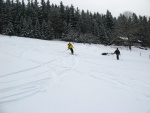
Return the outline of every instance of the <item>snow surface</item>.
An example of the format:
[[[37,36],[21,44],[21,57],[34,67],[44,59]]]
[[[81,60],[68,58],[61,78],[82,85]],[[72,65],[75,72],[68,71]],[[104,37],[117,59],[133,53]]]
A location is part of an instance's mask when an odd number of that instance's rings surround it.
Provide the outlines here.
[[[0,35],[0,113],[150,113],[150,50],[144,50],[133,47],[132,51],[130,51],[124,47],[119,47],[121,53],[120,60],[116,60],[116,56],[114,55],[103,56],[101,53],[106,52],[111,53],[115,51],[116,47],[112,46],[107,46],[92,44],[93,45],[74,43],[74,47],[75,55],[71,55],[69,50],[67,50],[67,42],[59,41],[49,41],[34,39],[19,37],[12,36],[12,37]]]

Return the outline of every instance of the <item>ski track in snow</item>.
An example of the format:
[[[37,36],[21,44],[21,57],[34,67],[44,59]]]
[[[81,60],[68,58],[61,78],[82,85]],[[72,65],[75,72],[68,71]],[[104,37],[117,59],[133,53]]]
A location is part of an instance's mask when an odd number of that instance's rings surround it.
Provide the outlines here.
[[[38,63],[41,65],[38,65],[34,67],[22,70],[16,71],[18,72],[13,72],[8,74],[2,75],[0,76],[1,80],[0,85],[0,103],[8,102],[11,101],[19,99],[26,97],[30,95],[36,94],[38,92],[42,91],[46,87],[48,83],[52,78],[52,74],[49,69],[49,72],[48,69],[42,72],[35,72],[38,70],[42,70],[42,68],[46,65],[53,61],[49,61],[47,62],[42,64],[43,63]],[[23,58],[23,54],[31,50],[28,48],[19,53],[21,54],[18,56],[21,58]],[[5,53],[13,57],[19,57],[9,53],[9,51],[7,52],[2,51],[4,55]],[[31,72],[32,70],[32,74],[28,75],[30,76],[26,75],[29,71]],[[15,86],[10,86],[8,85],[13,85],[11,84],[15,84]],[[19,76],[22,75],[24,75],[21,78]],[[7,44],[7,42],[6,42],[2,44]],[[31,60],[30,60],[28,61],[35,62]],[[12,77],[13,75],[13,79],[12,81]],[[25,80],[25,83],[21,83],[24,82]],[[52,60],[55,61],[55,60],[56,59]],[[19,77],[19,79],[17,79],[18,77]],[[9,41],[8,43],[10,43]],[[28,60],[27,58],[26,60]],[[27,82],[26,80],[27,78]],[[14,45],[15,47],[15,44]],[[8,80],[10,81],[7,81]],[[23,82],[20,82],[21,81]]]
[[[93,61],[86,60],[84,59],[82,60],[81,61],[85,64],[86,62],[86,69],[89,69],[87,70],[89,71],[85,70],[88,72],[86,72],[87,74],[95,79],[105,82],[110,85],[111,85],[110,87],[118,88],[118,89],[127,91],[128,92],[132,92],[137,94],[141,96],[141,95],[145,98],[144,102],[146,100],[148,103],[150,100],[150,92],[149,94],[150,88],[150,82],[148,81],[143,81],[142,79],[143,75],[141,78],[138,78],[137,79],[136,74],[132,74],[129,72],[133,70],[126,67],[119,67],[114,65],[106,64],[99,64],[94,61],[95,60],[93,59],[92,59]],[[123,74],[124,73],[121,73],[115,72],[115,73],[110,71],[107,68],[121,69],[122,71],[123,72],[125,71],[128,72],[128,76]],[[106,71],[102,71],[98,68],[93,68],[93,66],[91,66],[91,64],[96,65],[98,66],[97,67],[99,66],[98,65],[102,65],[105,69],[106,67]],[[135,70],[139,73],[143,74],[144,73],[139,70]],[[145,73],[145,76],[149,77],[149,73]],[[144,88],[144,91],[143,88],[143,87],[148,88],[146,93]],[[137,98],[142,101],[144,100],[139,98],[138,97],[138,95]],[[87,58],[89,59],[91,60],[91,58]],[[141,86],[142,86],[143,86],[142,88]]]
[[[26,44],[22,43],[18,44],[14,42],[6,41],[2,43],[1,44],[1,54],[5,54],[8,56],[17,58],[22,59],[22,60],[31,62],[36,63],[36,66],[29,68],[1,75],[0,76],[0,104],[7,102],[9,102],[24,98],[40,92],[45,91],[48,86],[51,88],[56,86],[54,85],[59,83],[69,72],[77,67],[78,59],[76,56],[70,56],[70,54],[62,53],[53,51],[48,52],[44,50],[44,46],[46,45],[41,46],[41,48],[36,48],[36,46],[31,44]],[[28,56],[28,53],[38,55],[46,56],[48,58],[44,61],[42,61],[30,58],[30,56]],[[52,57],[50,56],[55,56],[50,60],[49,61],[48,57]],[[16,53],[15,51],[19,48],[18,50],[23,50]],[[59,56],[55,58],[56,54],[57,55]],[[65,64],[67,62],[69,65]],[[2,46],[5,45],[5,48]],[[6,47],[7,44],[7,49]]]
[[[90,76],[92,80],[93,79],[99,80],[100,82],[104,82],[108,84],[108,86],[135,93],[138,95],[142,95],[145,99],[146,100],[150,101],[150,96],[149,92],[150,88],[150,83],[141,79],[142,77],[137,78],[135,75],[131,74],[130,75],[130,71],[133,71],[124,65],[120,66],[115,65],[107,63],[106,64],[102,64],[100,63],[103,58],[105,57],[99,58],[101,57],[92,55],[87,57],[86,54],[82,55],[82,52],[79,51],[78,55],[70,55],[68,51],[63,53],[57,49],[56,51],[52,49],[47,49],[47,45],[39,45],[39,47],[35,47],[39,44],[30,43],[24,44],[24,42],[17,43],[9,41],[5,41],[1,43],[1,51],[0,49],[1,54],[5,54],[8,56],[21,59],[21,60],[31,62],[37,65],[29,68],[25,68],[22,70],[20,70],[13,72],[0,75],[0,104],[7,102],[15,101],[33,95],[37,93],[46,91],[48,87],[48,89],[52,89],[58,86],[63,81],[64,77],[67,77],[71,71],[75,71],[81,74],[81,75],[84,74]],[[117,73],[119,72],[113,71],[109,71],[109,68],[114,68],[114,70],[118,70],[116,69],[122,70],[122,72],[127,71],[125,72],[129,74],[128,75],[124,75],[124,73]],[[46,59],[40,59],[36,58],[36,54],[37,56],[39,55]],[[99,65],[103,66],[105,68],[103,69],[99,69]],[[35,59],[34,59],[28,55],[35,55]],[[144,76],[146,77],[150,74],[145,72]],[[95,62],[94,59],[100,60],[99,61],[99,63]],[[142,89],[144,86],[147,90],[148,91]],[[4,48],[7,44],[7,49],[6,47],[4,51]],[[21,48],[16,52],[17,48]],[[89,46],[85,47],[89,49]],[[137,70],[136,70],[136,72],[141,72]],[[119,62],[123,61],[124,60],[120,60]],[[80,65],[80,68],[77,67]],[[114,59],[116,58],[113,58],[110,60]],[[4,47],[2,46],[5,45]],[[95,50],[96,51],[97,47]],[[105,70],[107,71],[102,71]]]

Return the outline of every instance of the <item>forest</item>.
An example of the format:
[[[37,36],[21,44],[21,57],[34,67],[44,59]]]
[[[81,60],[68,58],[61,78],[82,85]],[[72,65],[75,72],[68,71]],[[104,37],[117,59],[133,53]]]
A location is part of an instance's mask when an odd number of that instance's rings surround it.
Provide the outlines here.
[[[28,0],[27,4],[24,3],[24,0],[21,2],[18,0],[14,1],[6,0],[7,1],[0,0],[0,34],[12,36],[26,37],[47,40],[52,40],[56,39],[60,40],[76,42],[81,43],[91,43],[108,45],[115,39],[121,37],[126,37],[130,45],[130,41],[134,39],[142,41],[142,46],[150,47],[150,17],[143,16],[137,15],[135,13],[128,11],[121,13],[118,17],[114,17],[108,9],[105,14],[101,14],[98,12],[92,13],[89,11],[80,10],[79,8],[75,8],[73,5],[67,6],[64,5],[63,2],[60,2],[60,6],[49,2],[49,0],[46,1],[42,0],[39,4],[37,0],[33,1]]]

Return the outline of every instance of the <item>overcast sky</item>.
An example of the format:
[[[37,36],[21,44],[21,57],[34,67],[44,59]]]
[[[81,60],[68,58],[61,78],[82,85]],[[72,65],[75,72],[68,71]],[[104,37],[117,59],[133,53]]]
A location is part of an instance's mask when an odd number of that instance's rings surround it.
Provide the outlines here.
[[[99,12],[101,14],[106,14],[107,8],[112,14],[112,15],[116,17],[120,15],[119,14],[124,12],[125,11],[130,11],[136,13],[137,15],[146,16],[150,16],[150,0],[54,0],[50,0],[51,5],[52,3],[60,5],[60,1],[62,1],[65,6],[71,6],[69,5],[73,4],[74,8],[79,8],[79,10],[83,10],[82,9],[86,11],[87,10],[88,10],[93,13],[94,12]]]

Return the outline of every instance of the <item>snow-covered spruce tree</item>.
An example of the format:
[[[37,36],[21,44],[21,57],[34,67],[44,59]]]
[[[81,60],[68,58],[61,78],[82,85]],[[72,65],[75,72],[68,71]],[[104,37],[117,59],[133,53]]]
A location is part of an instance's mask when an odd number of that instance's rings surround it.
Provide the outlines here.
[[[46,10],[45,12],[46,8],[45,1],[43,0],[41,0],[41,4],[38,9],[38,11],[35,11],[35,12],[40,24],[42,24],[43,20],[45,20],[46,16]]]
[[[13,36],[15,34],[13,25],[10,21],[8,24],[9,25],[6,25],[2,31],[2,34],[9,35],[9,36]]]
[[[2,17],[3,21],[2,19],[3,23],[3,27],[2,25],[3,29],[2,27],[2,33],[8,35],[14,35],[15,34],[13,24],[13,17],[11,12],[12,10],[12,2],[10,0],[6,0],[6,3],[2,5],[4,6],[2,7],[3,9],[3,19]]]
[[[77,10],[75,10],[73,5],[71,5],[70,10],[69,8],[66,12],[67,18],[66,19],[67,27],[64,27],[65,32],[64,30],[65,33],[67,30],[67,35],[65,39],[66,40],[71,41],[75,41],[79,34],[79,29],[80,31],[79,24],[79,20],[80,16],[79,15],[79,11],[77,7]],[[67,23],[68,22],[70,23]]]
[[[66,17],[65,14],[66,16],[65,9],[65,8],[61,0],[59,10],[57,14],[58,14],[58,18],[56,30],[57,30],[57,34],[59,37],[57,38],[62,38],[62,35],[64,31],[64,26],[65,28],[64,24],[65,26],[64,22]]]
[[[128,11],[125,12],[118,17],[118,19],[117,23],[115,27],[115,33],[117,37],[127,37],[128,39],[128,44],[130,51],[131,49],[131,38],[132,38],[134,33],[133,28],[132,17],[133,13]]]
[[[145,45],[149,45],[150,41],[149,37],[150,33],[149,22],[148,18],[143,16],[137,17],[136,14],[126,12],[120,15],[117,19],[112,16],[110,11],[107,11],[105,15],[96,13],[93,14],[88,11],[86,12],[83,10],[80,12],[78,8],[76,10],[73,5],[69,6],[64,6],[62,2],[61,1],[59,6],[58,6],[54,4],[50,4],[49,0],[45,3],[45,1],[41,0],[41,5],[38,5],[38,4],[37,0],[28,0],[28,3],[25,7],[24,0],[22,0],[22,3],[18,0],[14,3],[13,1],[7,0],[6,1],[0,0],[0,32],[1,34],[3,30],[3,33],[7,31],[6,28],[12,24],[14,31],[14,35],[31,37],[52,39],[52,38],[53,37],[57,38],[61,38],[63,34],[64,37],[67,29],[68,29],[68,35],[72,40],[77,41],[79,40],[84,42],[87,40],[86,37],[91,38],[93,42],[97,42],[101,43],[106,44],[113,38],[117,38],[121,36],[126,37],[130,40],[134,38],[140,39]],[[43,28],[44,29],[48,29],[46,28],[51,29],[50,32],[52,31],[53,36],[52,37],[51,38],[51,33],[47,34],[49,31],[44,32]],[[47,27],[47,24],[45,27],[44,23],[48,23],[48,21],[51,21],[51,27]],[[28,26],[24,28],[23,25],[23,20],[26,20],[26,22]],[[42,36],[40,36],[39,32],[37,31],[42,31]],[[39,24],[37,24],[37,18],[39,22]],[[21,18],[22,16],[22,20],[21,22]],[[82,35],[82,39],[81,37],[80,35]],[[35,26],[40,26],[38,27]]]
[[[20,25],[20,18],[17,14],[16,16],[13,23],[14,27],[15,35],[17,36],[21,35],[20,34],[21,29],[19,23]]]
[[[149,31],[149,26],[148,22],[147,17],[143,16],[143,17],[140,16],[139,30],[138,32],[139,32],[140,39],[142,42],[142,46],[148,46],[149,45],[148,41],[149,43],[149,36],[150,34],[149,33],[150,29]]]
[[[86,22],[86,15],[83,9],[81,12],[81,18],[80,25],[81,31],[83,34],[86,33],[87,29],[86,28],[87,23]]]
[[[46,34],[47,23],[46,23],[44,19],[41,26],[41,38],[43,39],[47,39]]]
[[[65,10],[65,14],[66,16],[65,20],[68,26],[70,19],[70,11],[69,6],[66,6]]]
[[[59,16],[60,20],[64,21],[66,19],[65,8],[61,0],[60,5],[59,12]]]
[[[74,21],[75,27],[74,28],[76,32],[79,32],[80,19],[80,12],[78,8],[75,10],[74,17]]]
[[[28,37],[33,37],[34,35],[34,28],[33,23],[30,17],[29,16],[27,20],[28,26],[28,28],[27,33]]]
[[[1,0],[0,1],[0,35],[2,33],[3,23],[3,14],[4,6],[3,8],[4,3],[3,2],[5,1]]]
[[[132,19],[132,23],[135,36],[136,34],[137,36],[139,25],[139,20],[136,14],[134,13],[133,12]]]
[[[51,1],[47,0],[46,5],[46,12],[47,16],[49,12],[50,14],[50,7],[51,9],[50,2]]]
[[[148,27],[148,45],[150,48],[150,18],[149,16]]]
[[[19,17],[24,13],[25,9],[25,5],[23,0],[21,5],[21,3],[20,0],[16,0],[14,4],[12,5],[12,9],[11,13],[13,17],[13,19],[15,19],[17,15]]]
[[[51,27],[52,27],[54,31],[54,35],[56,39],[62,38],[61,37],[62,33],[60,32],[62,28],[60,28],[62,22],[60,20],[59,16],[60,12],[59,14],[59,8],[58,10],[57,5],[56,5],[52,7],[51,10],[51,16],[50,14],[51,18],[51,21],[50,19],[51,23]]]
[[[28,24],[25,18],[24,17],[23,22],[21,27],[21,31],[20,36],[24,37],[28,37]]]
[[[112,32],[114,28],[114,24],[115,25],[113,17],[110,11],[108,9],[107,11],[104,19],[104,23],[106,31],[108,42],[109,43],[112,39]]]
[[[0,15],[2,13],[3,7],[3,2],[5,1],[1,0],[0,1]]]
[[[63,23],[64,29],[63,27],[62,40],[66,40],[68,32],[68,28],[67,23],[65,20]]]
[[[89,11],[87,10],[86,15],[86,19],[85,17],[86,20],[85,21],[86,27],[85,25],[86,29],[86,33],[91,33],[89,34],[93,33],[93,21],[95,21],[95,19],[91,16]]]
[[[74,9],[75,10],[73,5],[71,5],[70,10],[70,18],[69,22],[71,26],[72,29],[75,29],[75,25],[76,27],[75,22],[75,18],[74,11],[75,13]]]
[[[95,43],[99,43],[98,40],[95,39],[99,37],[99,29],[98,25],[96,21],[96,19],[93,19],[92,23],[92,27],[91,32],[92,36],[88,38],[90,38],[91,39],[87,39],[91,41],[87,43],[93,43],[91,42]]]
[[[97,26],[98,28],[97,29],[99,30],[97,31],[97,42],[101,43],[101,44],[107,44],[108,43],[108,40],[107,39],[106,27],[105,28],[104,21],[105,19],[103,18],[103,16],[98,13],[96,14],[95,20],[96,20]],[[104,20],[103,19],[104,19]]]
[[[54,33],[54,28],[53,30],[51,21],[47,21],[49,22],[46,24],[46,28],[44,29],[46,29],[45,34],[45,36],[47,40],[51,40],[55,38]]]
[[[34,28],[34,33],[33,31],[34,38],[36,38],[41,39],[41,35],[40,24],[38,19],[37,17],[36,22]]]

